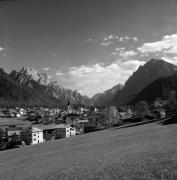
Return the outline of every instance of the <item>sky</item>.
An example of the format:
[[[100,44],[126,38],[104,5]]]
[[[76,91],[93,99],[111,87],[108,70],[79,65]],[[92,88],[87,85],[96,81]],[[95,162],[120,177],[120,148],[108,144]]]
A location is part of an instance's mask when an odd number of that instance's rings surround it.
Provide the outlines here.
[[[92,97],[95,93],[100,93],[120,83],[123,85],[130,75],[141,65],[153,58],[162,58],[167,61],[177,65],[177,0],[80,0],[1,0],[0,3],[0,67],[9,73],[13,70],[19,70],[23,67],[30,66],[41,72],[49,74],[53,80],[57,80],[61,86],[75,90],[76,88],[80,93]]]

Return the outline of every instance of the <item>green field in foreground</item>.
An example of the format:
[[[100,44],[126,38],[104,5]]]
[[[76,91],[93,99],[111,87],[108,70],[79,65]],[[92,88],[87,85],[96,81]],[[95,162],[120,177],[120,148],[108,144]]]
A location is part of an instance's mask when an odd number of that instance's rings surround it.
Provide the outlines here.
[[[53,179],[61,180],[62,179],[83,179],[118,180],[116,179],[127,180],[150,179],[148,180],[165,179],[177,179],[177,124],[174,124],[162,126],[163,125],[152,123],[154,124],[149,124],[121,129],[110,129],[65,139],[58,140],[36,145],[26,147],[18,149],[14,149],[0,152],[0,179],[40,179],[44,180]]]

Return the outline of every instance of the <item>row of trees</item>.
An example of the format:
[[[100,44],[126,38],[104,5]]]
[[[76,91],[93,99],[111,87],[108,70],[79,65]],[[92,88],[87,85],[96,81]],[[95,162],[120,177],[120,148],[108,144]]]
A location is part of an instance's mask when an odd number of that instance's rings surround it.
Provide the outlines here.
[[[143,118],[147,116],[152,116],[156,115],[156,112],[158,112],[163,109],[169,114],[173,114],[177,113],[177,105],[176,96],[176,92],[175,90],[171,90],[170,92],[169,90],[168,97],[167,95],[166,99],[156,98],[156,99],[152,104],[148,104],[146,101],[142,101],[138,102],[135,106],[135,112],[141,116]]]
[[[177,112],[177,104],[176,91],[174,90],[167,90],[169,91],[165,91],[165,95],[163,99],[161,98],[156,98],[154,102],[152,103],[148,103],[148,102],[143,100],[138,102],[137,104],[130,106],[124,106],[120,107],[110,106],[106,108],[106,115],[107,123],[108,127],[111,127],[115,125],[119,125],[123,123],[121,121],[119,118],[118,113],[121,112],[126,112],[129,108],[133,110],[134,117],[129,120],[128,121],[135,122],[141,121],[145,119],[152,119],[162,117],[166,115],[164,114],[176,114]],[[126,117],[125,120],[121,120],[125,122],[124,123],[128,120],[126,120]],[[128,115],[127,118],[128,119]]]

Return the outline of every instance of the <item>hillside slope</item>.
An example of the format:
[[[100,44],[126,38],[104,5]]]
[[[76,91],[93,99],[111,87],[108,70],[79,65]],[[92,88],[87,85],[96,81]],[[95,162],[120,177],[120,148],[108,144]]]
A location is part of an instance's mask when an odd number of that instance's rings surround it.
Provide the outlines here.
[[[135,71],[126,82],[124,87],[122,90],[118,91],[113,100],[112,103],[117,105],[124,104],[134,99],[139,92],[148,85],[152,82],[159,78],[168,76],[173,75],[173,73],[177,70],[177,66],[176,66],[165,61],[163,60],[153,59],[151,60],[142,66],[140,66],[136,72]]]
[[[50,76],[44,73],[41,73],[39,72],[35,69],[31,67],[23,67],[19,72],[15,71],[12,71],[10,74],[11,77],[16,81],[22,85],[23,85],[32,89],[36,94],[40,95],[40,94],[44,97],[50,97],[56,100],[57,100],[59,105],[66,105],[68,101],[68,100],[73,104],[83,104],[87,105],[90,103],[90,99],[86,96],[82,96],[77,90],[72,91],[74,90],[67,89],[59,85],[57,81],[53,81]]]
[[[141,100],[147,101],[147,102],[151,103],[158,97],[163,99],[168,97],[165,97],[170,90],[174,90],[177,91],[177,74],[176,72],[173,76],[165,77],[160,78],[154,81],[150,84],[141,90],[141,92],[137,94],[137,96],[129,103],[131,104],[135,104]]]
[[[13,80],[10,76],[1,69],[0,72],[0,105],[5,105],[20,104],[31,103],[29,104],[38,103],[45,103],[41,98],[34,95],[30,90],[31,89],[26,88]]]
[[[97,94],[95,95],[91,98],[91,102],[95,105],[101,106],[108,105],[109,105],[116,93],[122,89],[123,87],[123,85],[121,84],[119,84],[115,86],[110,89],[107,90],[102,93]]]
[[[1,169],[0,174],[0,179],[41,179],[45,180],[52,179],[87,179],[126,179],[124,180],[133,179],[153,179],[157,180],[164,179],[177,179],[177,174],[176,167],[177,161],[177,139],[175,138],[177,135],[177,124],[163,126],[158,124],[147,124],[145,125],[122,129],[114,129],[101,131],[74,137],[41,144],[28,147],[0,152],[0,165]]]

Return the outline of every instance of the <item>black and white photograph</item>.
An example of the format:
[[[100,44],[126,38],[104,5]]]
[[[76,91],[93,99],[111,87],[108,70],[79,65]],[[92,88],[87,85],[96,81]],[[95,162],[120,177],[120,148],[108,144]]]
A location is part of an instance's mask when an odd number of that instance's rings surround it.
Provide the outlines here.
[[[0,180],[177,180],[177,0],[0,0]]]

